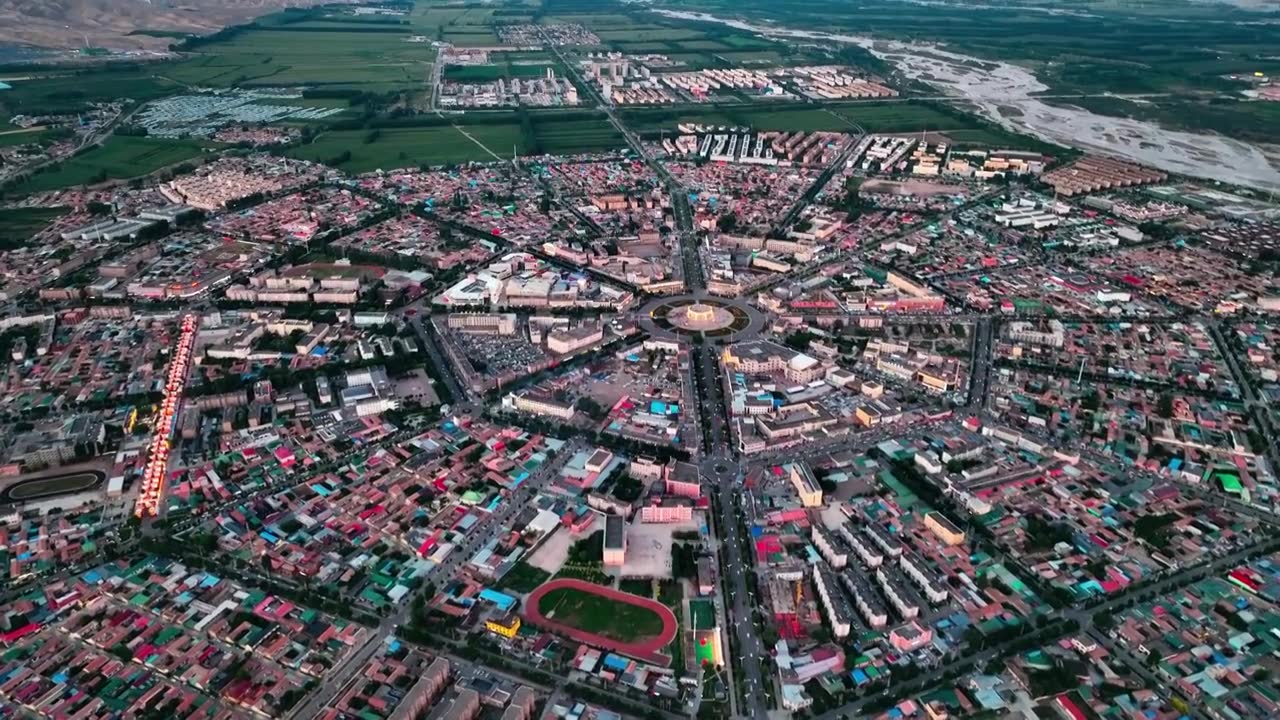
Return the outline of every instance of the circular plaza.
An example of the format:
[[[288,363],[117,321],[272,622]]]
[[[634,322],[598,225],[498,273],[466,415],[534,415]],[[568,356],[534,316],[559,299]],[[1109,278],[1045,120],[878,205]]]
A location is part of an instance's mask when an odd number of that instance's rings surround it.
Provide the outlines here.
[[[652,335],[660,337],[681,336],[700,336],[708,340],[727,342],[738,340],[764,321],[758,310],[745,303],[733,299],[686,296],[655,299],[643,307],[639,318],[642,326]]]

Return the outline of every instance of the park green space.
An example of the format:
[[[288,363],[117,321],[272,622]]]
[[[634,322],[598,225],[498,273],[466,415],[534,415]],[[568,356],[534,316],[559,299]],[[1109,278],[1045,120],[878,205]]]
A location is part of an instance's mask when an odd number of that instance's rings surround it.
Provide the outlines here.
[[[31,193],[99,182],[110,179],[118,180],[139,177],[199,156],[204,151],[201,143],[190,140],[167,140],[112,135],[102,144],[28,178],[13,189],[18,193]]]
[[[531,565],[526,561],[516,565],[504,576],[499,584],[500,588],[521,593],[527,593],[532,591],[537,587],[550,579],[551,575],[546,571]]]
[[[615,600],[579,589],[567,587],[552,589],[539,599],[538,611],[549,620],[580,630],[623,642],[631,642],[660,635],[664,628],[663,619],[651,609]]]
[[[11,249],[23,246],[36,233],[67,212],[67,208],[61,207],[51,208],[22,208],[0,209],[0,249]]]

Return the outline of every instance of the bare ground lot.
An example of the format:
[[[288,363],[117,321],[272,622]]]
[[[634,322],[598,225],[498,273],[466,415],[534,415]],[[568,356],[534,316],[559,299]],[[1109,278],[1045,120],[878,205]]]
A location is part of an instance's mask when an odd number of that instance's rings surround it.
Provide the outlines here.
[[[568,558],[570,548],[579,540],[588,537],[598,529],[603,529],[603,520],[598,516],[591,527],[576,535],[572,533],[566,528],[560,527],[538,547],[536,551],[527,558],[528,564],[543,570],[553,575],[560,570]]]
[[[672,578],[672,564],[671,551],[674,533],[682,531],[700,530],[702,523],[697,514],[691,522],[671,523],[643,523],[636,521],[627,527],[627,545],[625,561],[621,573],[622,577],[656,578],[667,579]]]

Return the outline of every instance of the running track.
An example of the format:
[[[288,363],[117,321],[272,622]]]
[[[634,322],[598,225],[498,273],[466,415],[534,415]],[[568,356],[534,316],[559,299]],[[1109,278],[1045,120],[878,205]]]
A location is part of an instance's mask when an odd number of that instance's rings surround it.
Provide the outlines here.
[[[539,586],[529,595],[524,605],[523,617],[533,625],[566,637],[580,643],[601,649],[616,652],[648,663],[668,667],[672,659],[661,652],[676,636],[678,625],[673,612],[664,605],[656,601],[577,579],[562,578],[549,581]],[[610,639],[596,634],[573,628],[545,617],[539,610],[540,601],[548,592],[563,588],[571,588],[606,597],[615,601],[649,609],[658,615],[663,621],[663,629],[658,636],[631,643]]]

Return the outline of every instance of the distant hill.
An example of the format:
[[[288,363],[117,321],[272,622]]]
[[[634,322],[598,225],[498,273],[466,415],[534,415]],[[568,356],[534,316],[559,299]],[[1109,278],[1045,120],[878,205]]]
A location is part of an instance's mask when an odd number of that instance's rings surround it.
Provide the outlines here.
[[[11,0],[10,0],[0,0],[0,45],[7,43],[59,49],[73,49],[87,46],[124,50],[163,50],[183,34],[204,34],[288,7],[297,7],[321,4],[320,0]]]

